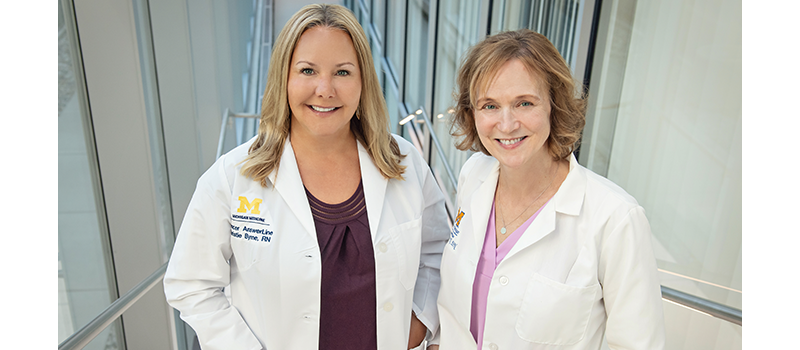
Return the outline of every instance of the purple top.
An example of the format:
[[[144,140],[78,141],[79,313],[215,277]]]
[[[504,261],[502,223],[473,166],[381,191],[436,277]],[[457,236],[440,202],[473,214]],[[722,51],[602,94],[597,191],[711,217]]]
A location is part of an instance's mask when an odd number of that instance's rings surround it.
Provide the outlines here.
[[[314,220],[321,257],[322,272],[320,298],[320,318],[319,349],[355,349],[372,350],[377,349],[375,266],[371,235],[370,233],[362,182],[350,198],[339,204],[327,204],[317,199],[306,189],[307,195]]]
[[[510,251],[525,231],[542,210],[549,203],[549,199],[544,205],[517,229],[513,232],[497,247],[495,224],[495,204],[493,200],[492,208],[488,222],[484,244],[478,263],[475,279],[473,285],[470,330],[477,343],[477,348],[482,350],[483,335],[484,331],[488,294],[494,272],[500,263]]]

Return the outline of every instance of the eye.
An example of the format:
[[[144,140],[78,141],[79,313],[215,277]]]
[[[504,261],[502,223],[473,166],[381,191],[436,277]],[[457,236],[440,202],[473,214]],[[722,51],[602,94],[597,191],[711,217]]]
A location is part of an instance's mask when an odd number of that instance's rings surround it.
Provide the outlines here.
[[[349,76],[350,74],[350,72],[346,70],[340,70],[336,72],[337,77],[338,76]]]
[[[530,102],[524,101],[520,103],[520,107],[523,107],[532,106],[534,105]]]
[[[305,75],[312,75],[314,72],[314,70],[310,68],[305,68],[301,70],[301,73]]]
[[[491,110],[497,109],[497,106],[496,106],[492,104],[486,104],[480,109]]]

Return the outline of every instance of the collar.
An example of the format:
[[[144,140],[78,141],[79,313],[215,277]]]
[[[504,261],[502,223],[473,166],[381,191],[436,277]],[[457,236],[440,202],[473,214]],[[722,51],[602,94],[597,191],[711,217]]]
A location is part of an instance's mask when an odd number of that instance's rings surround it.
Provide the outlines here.
[[[586,187],[586,177],[585,170],[577,161],[574,154],[570,154],[569,161],[569,173],[552,199],[556,211],[564,214],[576,216],[580,214],[584,199]]]
[[[309,233],[316,234],[312,216],[293,149],[289,137],[286,138],[281,158],[279,168],[269,174],[268,179],[279,193],[290,208],[298,217],[303,226]],[[374,163],[366,148],[357,140],[359,161],[370,228],[373,239],[378,231],[388,179],[384,177]]]
[[[569,215],[579,215],[582,207],[586,186],[586,177],[585,170],[577,161],[573,153],[569,155],[569,173],[551,200],[555,208],[555,211]],[[491,183],[493,190],[497,183],[499,172],[499,161],[493,157],[487,157],[490,163],[486,165],[489,170],[480,173],[479,180],[483,183]]]

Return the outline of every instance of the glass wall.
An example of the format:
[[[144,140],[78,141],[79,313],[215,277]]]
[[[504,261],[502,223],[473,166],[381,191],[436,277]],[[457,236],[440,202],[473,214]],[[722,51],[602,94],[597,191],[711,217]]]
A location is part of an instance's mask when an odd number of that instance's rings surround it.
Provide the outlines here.
[[[251,112],[259,108],[265,55],[259,53],[271,49],[272,0],[199,2],[134,0],[126,2],[103,2],[59,0],[58,191],[58,294],[59,343],[96,317],[115,300],[165,263],[196,181],[215,159],[223,111]],[[185,348],[192,343],[192,329],[185,329],[165,300],[162,288],[156,286],[143,296],[114,323],[97,336],[86,349]]]
[[[88,109],[82,64],[76,39],[77,35],[71,2],[58,1],[58,240],[58,339],[60,343],[93,319],[117,298],[116,284],[106,221],[91,120]],[[124,348],[120,326],[118,322],[105,329],[86,349]]]
[[[405,1],[389,1],[386,6],[387,10],[386,19],[386,38],[384,46],[385,50],[385,65],[383,71],[389,80],[386,81],[384,90],[387,100],[393,132],[400,133],[399,125],[398,125],[400,114],[398,102],[403,95],[399,94],[403,91],[403,80],[405,69],[404,61],[405,51],[405,39],[406,31],[405,22],[407,5]]]
[[[454,143],[450,134],[450,126],[456,81],[457,71],[466,51],[483,37],[480,30],[481,4],[480,0],[459,1],[455,0],[441,0],[439,4],[435,69],[433,95],[433,108],[429,115],[433,130],[440,141],[446,159],[441,159],[437,152],[432,152],[429,163],[436,177],[441,178],[451,203],[455,203],[458,171],[472,153],[460,151],[454,147]],[[455,177],[455,181],[447,180],[447,169],[445,169],[445,161]],[[455,215],[455,209],[451,204],[451,215]]]
[[[405,67],[404,101],[412,112],[414,110],[425,104],[426,98],[425,99],[427,76],[428,47],[429,35],[428,31],[429,23],[429,14],[430,8],[428,0],[408,0],[407,22],[405,23],[406,37],[406,44]]]
[[[589,107],[580,161],[591,169],[617,183],[636,198],[645,209],[655,238],[654,246],[663,285],[739,309],[742,309],[742,191],[742,120],[741,1],[699,1],[616,0],[604,3],[590,91]],[[665,303],[669,349],[697,348],[710,349],[740,349],[743,328]]]

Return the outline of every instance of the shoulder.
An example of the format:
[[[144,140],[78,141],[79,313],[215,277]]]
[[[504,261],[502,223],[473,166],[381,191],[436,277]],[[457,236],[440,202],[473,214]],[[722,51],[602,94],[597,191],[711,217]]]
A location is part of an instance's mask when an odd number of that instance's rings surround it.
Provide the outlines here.
[[[393,133],[391,135],[397,143],[400,150],[401,154],[406,154],[410,151],[415,151],[416,147],[410,142],[401,136]]]
[[[221,166],[225,168],[238,168],[240,169],[249,153],[250,146],[255,142],[257,136],[254,137],[229,151],[221,156],[218,161],[221,161]]]
[[[457,188],[457,195],[459,202],[459,206],[461,200],[471,195],[483,182],[487,178],[491,172],[496,170],[499,162],[493,157],[487,155],[480,152],[478,152],[471,155],[461,168],[459,174]]]
[[[241,169],[249,153],[249,148],[257,137],[254,137],[226,153],[220,156],[201,177],[202,180],[207,177],[207,181],[219,182],[219,184],[226,184],[231,189],[236,179],[241,176]]]
[[[411,142],[396,134],[392,134],[392,136],[397,143],[400,154],[404,156],[400,163],[402,165],[406,167],[406,174],[410,171],[418,172],[427,168],[427,164],[418,150]]]
[[[481,152],[477,152],[472,155],[464,164],[461,169],[459,174],[458,183],[459,191],[463,190],[470,191],[470,184],[480,182],[492,171],[497,167],[498,161],[493,157],[485,154]]]
[[[586,178],[587,190],[590,193],[595,196],[609,197],[615,201],[628,206],[638,206],[636,199],[625,190],[618,185],[607,178],[596,173],[582,166],[578,169],[583,172]]]
[[[488,172],[497,161],[496,158],[487,155],[481,152],[476,152],[465,162],[461,169],[460,173],[460,177],[469,178],[475,175],[482,174]]]
[[[586,185],[584,201],[587,213],[592,213],[600,217],[604,217],[612,221],[625,219],[632,211],[640,212],[643,216],[644,210],[633,196],[621,187],[612,181],[584,167],[579,165],[578,171],[584,176]]]

